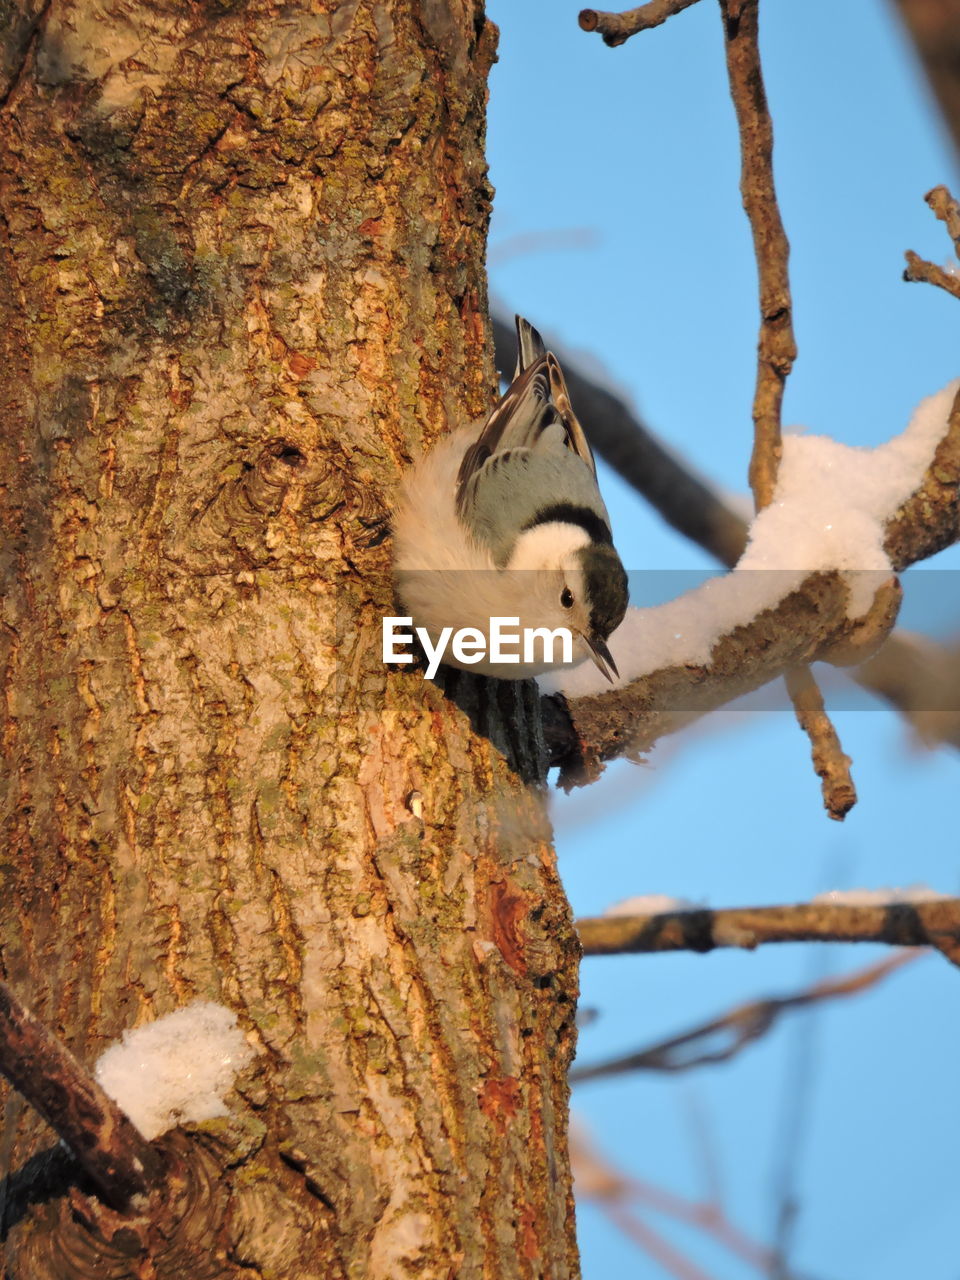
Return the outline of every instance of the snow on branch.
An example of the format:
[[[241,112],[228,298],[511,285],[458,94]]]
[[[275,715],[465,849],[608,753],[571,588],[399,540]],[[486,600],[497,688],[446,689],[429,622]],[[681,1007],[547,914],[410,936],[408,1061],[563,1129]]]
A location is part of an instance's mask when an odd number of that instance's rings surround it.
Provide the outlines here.
[[[619,685],[605,693],[584,666],[541,680],[543,691],[564,696],[544,716],[552,763],[562,765],[564,786],[591,780],[602,760],[641,753],[663,735],[795,668],[819,659],[845,665],[866,659],[886,636],[895,618],[900,593],[893,572],[957,539],[960,474],[960,384],[957,380],[919,405],[905,433],[875,449],[856,448],[822,437],[786,436],[774,499],[754,520],[747,549],[734,571],[667,604],[649,609],[631,609],[609,643],[622,676]]]
[[[573,356],[553,342],[547,342],[560,358],[571,395],[595,451],[672,526],[728,567],[734,567],[745,549],[749,525],[687,462],[663,444],[622,398],[585,371]],[[896,630],[875,655],[851,674],[854,680],[901,711],[925,744],[947,743],[960,749],[960,648],[943,648],[926,639]],[[509,369],[514,358],[515,336],[514,326],[495,314],[492,319],[497,369]],[[934,470],[943,480],[956,472],[960,449],[960,440],[953,450],[942,449]],[[892,538],[890,529],[905,524],[906,517],[896,517],[885,538],[891,554],[898,555],[899,534]],[[925,509],[925,499],[912,503],[911,521]],[[934,509],[943,510],[943,496],[934,496]],[[931,473],[923,483],[943,484]]]
[[[792,905],[717,909],[688,909],[628,916],[617,915],[580,919],[576,924],[585,956],[684,950],[704,953],[722,947],[752,949],[766,943],[812,941],[871,942],[914,947],[932,946],[953,963],[960,965],[960,898],[936,897],[917,891],[861,891],[857,901],[832,899]]]
[[[56,1132],[88,1176],[101,1199],[112,1208],[122,1212],[134,1197],[144,1195],[160,1185],[164,1171],[158,1154],[126,1115],[70,1052],[18,999],[7,985],[0,983],[0,1071]]]
[[[621,398],[587,374],[574,357],[549,343],[561,358],[569,390],[596,452],[676,529],[730,568],[738,561],[746,545],[749,524],[679,457],[664,445]],[[891,703],[909,719],[925,743],[946,742],[960,748],[960,651],[942,649],[923,639],[895,631],[875,655],[851,674],[859,684]],[[956,474],[960,460],[960,435],[950,448],[950,440],[942,442],[933,466],[924,480],[920,492],[931,486],[937,490],[929,506],[925,497],[908,503],[887,527],[884,546],[899,568],[907,545],[929,536],[931,531],[916,527],[929,509],[942,514],[949,506],[948,477]],[[495,315],[492,319],[498,369],[508,369],[515,353],[514,327]],[[562,746],[570,734],[569,719],[555,701],[544,699],[544,711],[549,723],[555,724],[555,741]],[[932,532],[937,542],[953,540],[949,524],[944,532]],[[912,559],[929,553],[920,545]]]

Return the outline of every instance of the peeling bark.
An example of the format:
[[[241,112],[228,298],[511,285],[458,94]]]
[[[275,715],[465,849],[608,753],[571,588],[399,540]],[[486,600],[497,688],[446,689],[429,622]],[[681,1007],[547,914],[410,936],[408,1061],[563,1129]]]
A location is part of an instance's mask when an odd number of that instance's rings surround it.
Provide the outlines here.
[[[388,544],[372,546],[366,529],[383,514],[402,468],[421,444],[488,407],[493,390],[483,260],[490,195],[482,154],[486,79],[496,40],[478,0],[356,0],[289,6],[59,1],[42,10],[25,4],[6,33],[2,152],[0,314],[3,840],[0,975],[87,1063],[124,1029],[200,996],[230,1004],[259,1051],[227,1121],[166,1139],[182,1172],[167,1201],[141,1220],[122,1220],[79,1188],[38,1118],[7,1097],[6,1275],[13,1277],[403,1277],[564,1277],[577,1275],[565,1131],[578,949],[555,866],[542,795],[545,757],[534,688],[450,673],[445,687],[381,665],[379,618],[392,610]]]

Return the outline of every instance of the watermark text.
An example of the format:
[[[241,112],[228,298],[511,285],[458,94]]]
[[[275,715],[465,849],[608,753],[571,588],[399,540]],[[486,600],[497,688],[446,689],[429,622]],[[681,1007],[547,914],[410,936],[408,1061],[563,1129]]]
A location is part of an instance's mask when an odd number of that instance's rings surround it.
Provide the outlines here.
[[[545,668],[571,663],[573,659],[573,636],[568,628],[520,627],[520,617],[490,617],[488,631],[473,627],[453,628],[449,626],[441,628],[435,644],[426,628],[412,626],[412,617],[384,617],[382,632],[382,656],[384,663],[412,663],[415,656],[404,647],[411,645],[416,634],[427,658],[426,678],[433,678],[449,647],[455,665],[468,666],[483,663],[487,666],[503,664],[520,664]],[[558,641],[560,646],[560,657],[554,657]]]

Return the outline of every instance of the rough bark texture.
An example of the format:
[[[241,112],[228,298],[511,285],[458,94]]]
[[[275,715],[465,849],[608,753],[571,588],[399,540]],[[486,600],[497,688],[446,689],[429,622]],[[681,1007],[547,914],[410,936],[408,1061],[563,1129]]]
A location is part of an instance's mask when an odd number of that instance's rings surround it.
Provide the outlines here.
[[[201,1137],[168,1137],[169,1201],[127,1221],[82,1194],[39,1120],[9,1096],[0,1146],[7,1156],[5,1275],[23,1278],[122,1277],[566,1277],[577,1274],[564,1128],[578,953],[543,814],[538,700],[530,687],[451,676],[446,690],[381,665],[379,620],[391,607],[389,545],[369,546],[365,527],[384,512],[400,471],[419,444],[487,406],[493,389],[482,265],[489,199],[482,152],[486,78],[496,39],[478,0],[318,0],[278,10],[263,3],[24,2],[4,29],[0,331],[3,843],[2,976],[86,1063],[125,1028],[203,996],[235,1007],[259,1054],[226,1121]]]

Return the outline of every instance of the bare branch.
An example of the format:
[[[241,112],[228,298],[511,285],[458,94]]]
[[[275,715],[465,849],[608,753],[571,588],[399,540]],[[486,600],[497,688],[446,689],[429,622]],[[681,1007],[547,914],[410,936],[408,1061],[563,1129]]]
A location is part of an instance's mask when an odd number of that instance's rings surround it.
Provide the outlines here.
[[[673,528],[699,545],[727,566],[735,564],[746,545],[746,521],[728,508],[711,487],[696,476],[689,467],[660,442],[621,399],[586,376],[555,344],[553,348],[560,357],[571,398],[588,434],[592,447],[618,474],[644,496]],[[514,325],[495,315],[492,320],[497,368],[508,373],[513,368],[516,340]]]
[[[574,1083],[640,1070],[676,1072],[729,1060],[768,1032],[786,1011],[807,1006],[831,999],[857,994],[881,981],[895,970],[919,958],[919,953],[901,953],[842,978],[824,980],[805,990],[788,996],[771,997],[738,1005],[721,1016],[639,1052],[619,1056],[602,1063],[572,1069],[569,1078]]]
[[[850,771],[851,760],[843,751],[837,732],[825,709],[822,694],[808,667],[787,673],[786,683],[798,723],[810,740],[815,771],[821,779],[823,800],[827,813],[832,819],[842,821],[856,802],[856,792]]]
[[[616,47],[637,33],[660,25],[669,18],[694,4],[697,0],[649,0],[649,2],[633,10],[617,13],[584,9],[579,12],[578,21],[582,30],[590,32],[597,31],[609,47]]]
[[[163,1173],[160,1157],[129,1119],[58,1039],[22,1005],[7,985],[0,982],[0,1071],[54,1129],[89,1177],[104,1202],[117,1210],[123,1210],[134,1196],[146,1194],[160,1183]]]
[[[902,275],[905,282],[925,282],[941,288],[956,298],[960,298],[960,277],[937,265],[920,258],[915,252],[908,250],[905,254],[907,266]]]
[[[599,238],[596,228],[588,226],[551,229],[518,233],[500,240],[489,247],[487,258],[489,268],[498,267],[513,259],[527,257],[532,254],[547,252],[558,252],[588,248],[596,245]]]
[[[928,205],[939,220],[943,221],[953,242],[956,253],[960,256],[960,205],[945,186],[939,185],[927,193],[924,198]],[[957,16],[960,17],[960,9]]]
[[[960,898],[948,898],[925,902],[892,902],[880,905],[852,905],[820,902],[778,906],[681,911],[639,916],[608,916],[578,920],[576,924],[585,955],[662,952],[681,950],[707,952],[720,947],[751,949],[766,943],[812,941],[888,943],[897,946],[930,946],[939,950],[951,961],[960,965]]]
[[[792,325],[792,308],[788,270],[789,246],[778,206],[773,177],[773,131],[764,88],[758,42],[758,0],[720,0],[729,84],[739,126],[741,153],[741,195],[751,229],[758,270],[761,320],[758,348],[758,367],[753,409],[755,440],[750,466],[750,481],[758,511],[773,498],[781,450],[781,412],[784,386],[797,354]]]
[[[919,636],[897,631],[873,657],[856,672],[857,682],[883,698],[906,716],[922,742],[929,746],[944,742],[960,749],[960,646],[944,648]]]
[[[926,282],[943,289],[955,297],[960,298],[960,277],[957,273],[926,261],[909,249],[905,254],[907,265],[902,278],[908,282]],[[938,219],[944,223],[952,239],[955,252],[960,256],[960,207],[947,188],[941,185],[926,193],[925,200]]]

